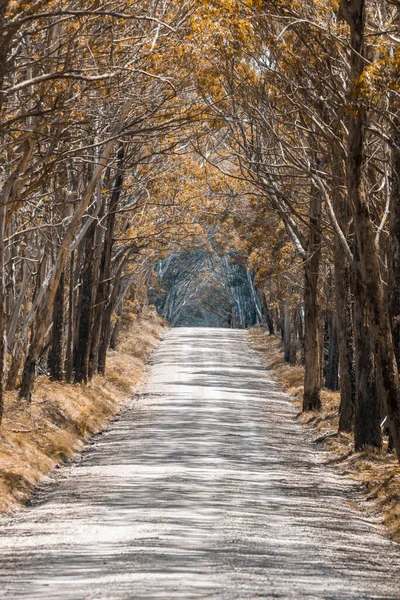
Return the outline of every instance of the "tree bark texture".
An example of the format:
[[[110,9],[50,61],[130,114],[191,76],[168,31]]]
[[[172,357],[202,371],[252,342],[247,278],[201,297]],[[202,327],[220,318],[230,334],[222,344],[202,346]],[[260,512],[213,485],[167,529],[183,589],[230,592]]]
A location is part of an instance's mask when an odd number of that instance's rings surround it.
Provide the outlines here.
[[[389,226],[390,230],[388,260],[389,288],[389,303],[392,326],[393,343],[398,369],[400,368],[400,131],[395,131],[393,137],[391,185],[390,196],[390,209]]]
[[[0,424],[2,419],[4,410],[4,385],[5,369],[6,353],[7,349],[6,344],[6,326],[5,303],[6,294],[5,285],[5,232],[6,212],[7,210],[4,198],[0,197]]]
[[[271,311],[269,307],[265,292],[264,290],[260,290],[259,294],[260,298],[260,301],[262,309],[262,324],[267,326],[269,331],[270,335],[274,335],[275,334],[273,318],[272,317]]]
[[[380,448],[382,444],[382,437],[380,425],[381,419],[381,409],[378,396],[378,390],[376,378],[376,372],[372,341],[369,330],[368,321],[368,309],[365,299],[365,291],[361,279],[359,269],[354,273],[354,318],[356,382],[356,394],[354,428],[354,435],[355,449],[360,450],[366,447],[373,447]]]
[[[75,252],[72,251],[70,259],[69,279],[68,302],[68,320],[67,337],[66,360],[66,382],[71,384],[73,373],[73,358],[74,320],[74,298],[75,294],[74,290],[75,284],[75,272],[74,268],[75,264]]]
[[[61,381],[63,377],[63,344],[64,304],[65,282],[65,276],[64,272],[61,276],[53,307],[53,319],[52,334],[51,347],[48,358],[48,366],[51,379],[57,381]]]
[[[283,339],[284,351],[284,358],[285,362],[290,363],[291,361],[291,337],[292,333],[291,330],[292,328],[290,311],[288,302],[286,301],[284,311],[284,327],[283,325],[284,331]]]
[[[337,329],[339,352],[340,400],[339,431],[348,432],[353,431],[356,391],[354,353],[353,315],[351,285],[351,271],[348,259],[338,234],[335,232],[334,247],[335,291],[335,303],[337,323]],[[340,173],[338,184],[333,190],[333,199],[336,217],[342,230],[347,238],[349,233],[350,209],[340,188],[345,176],[342,172],[341,164],[337,162],[334,166],[334,173]]]
[[[107,221],[99,272],[99,279],[93,312],[93,329],[89,361],[89,377],[99,370],[99,354],[101,339],[103,325],[99,326],[108,314],[106,307],[111,288],[111,261],[114,236],[116,213],[121,193],[123,180],[124,147],[121,143],[118,153],[118,170],[109,203]],[[102,363],[102,371],[104,374],[105,362],[104,349],[102,345]]]
[[[400,384],[393,344],[388,306],[385,300],[380,268],[378,251],[375,245],[375,233],[363,184],[362,171],[364,157],[365,119],[365,110],[359,97],[359,83],[365,67],[365,48],[364,39],[365,17],[365,0],[353,0],[346,2],[342,0],[341,5],[342,13],[350,26],[351,36],[350,111],[348,137],[347,180],[347,190],[353,216],[365,293],[369,314],[370,332],[372,336],[376,365],[389,421],[390,429],[399,459],[400,459]]]
[[[98,371],[101,375],[105,375],[107,351],[109,347],[111,333],[111,317],[117,303],[120,288],[121,272],[121,268],[116,275],[113,288],[104,311],[103,317],[101,323],[101,332],[98,357]]]
[[[117,317],[117,320],[114,325],[110,338],[110,347],[112,350],[116,350],[117,345],[118,341],[118,337],[121,325],[121,320],[123,312],[123,301],[122,299],[119,303],[116,313]]]
[[[338,376],[339,358],[339,353],[337,329],[337,320],[336,315],[333,311],[329,310],[326,317],[327,333],[328,340],[327,347],[327,358],[325,366],[325,387],[333,391],[337,391],[339,386]]]
[[[321,248],[320,223],[321,217],[321,198],[319,192],[313,188],[310,199],[310,227],[306,258],[304,268],[304,287],[305,337],[304,342],[305,364],[303,411],[319,410],[321,406],[320,396],[321,380],[321,364],[319,334],[320,315],[318,297],[318,285]]]
[[[79,310],[79,325],[77,343],[74,350],[74,383],[87,382],[88,378],[88,370],[91,326],[92,303],[93,291],[93,249],[95,229],[95,221],[90,226],[85,239],[84,263],[82,273],[78,310]]]

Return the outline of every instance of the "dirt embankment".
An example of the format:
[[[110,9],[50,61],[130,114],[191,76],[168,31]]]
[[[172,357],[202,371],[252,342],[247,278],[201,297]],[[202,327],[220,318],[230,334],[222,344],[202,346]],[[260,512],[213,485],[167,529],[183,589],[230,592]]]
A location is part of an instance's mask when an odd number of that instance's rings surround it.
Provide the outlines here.
[[[313,441],[327,452],[327,463],[339,467],[344,476],[348,476],[359,482],[362,486],[371,511],[382,520],[390,537],[400,543],[400,467],[396,455],[387,452],[387,439],[381,453],[367,449],[362,452],[354,452],[354,439],[352,434],[338,433],[340,393],[322,390],[321,394],[322,408],[321,412],[301,413],[303,389],[304,369],[302,365],[290,365],[284,362],[282,344],[279,336],[270,336],[266,329],[254,328],[248,331],[253,347],[267,356],[267,365],[284,390],[292,396],[294,405],[298,410],[298,418],[304,426],[308,428],[313,435]]]
[[[145,309],[139,321],[129,311],[124,320],[119,337],[120,341],[117,351],[109,351],[106,377],[96,375],[88,385],[79,384],[75,385],[50,381],[47,377],[38,377],[33,400],[30,406],[18,399],[16,392],[7,393],[4,419],[0,431],[0,512],[5,512],[22,505],[29,499],[34,487],[56,466],[81,449],[88,438],[101,429],[128,404],[138,384],[144,380],[144,369],[151,353],[159,344],[167,325],[152,309]]]

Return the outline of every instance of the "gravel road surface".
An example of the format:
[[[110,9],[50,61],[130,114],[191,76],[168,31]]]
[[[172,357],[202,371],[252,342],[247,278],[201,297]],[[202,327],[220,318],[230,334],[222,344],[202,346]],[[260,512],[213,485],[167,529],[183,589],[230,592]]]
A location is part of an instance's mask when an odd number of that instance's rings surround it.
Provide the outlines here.
[[[51,482],[40,489],[30,508],[0,523],[0,598],[84,600],[121,599],[213,599],[234,600],[263,598],[318,599],[400,599],[400,548],[385,538],[367,515],[353,507],[360,499],[356,486],[322,464],[323,457],[308,441],[285,394],[279,391],[250,345],[245,331],[184,328],[170,331],[154,356],[148,388],[136,397],[133,407],[90,443],[80,459],[58,471]]]

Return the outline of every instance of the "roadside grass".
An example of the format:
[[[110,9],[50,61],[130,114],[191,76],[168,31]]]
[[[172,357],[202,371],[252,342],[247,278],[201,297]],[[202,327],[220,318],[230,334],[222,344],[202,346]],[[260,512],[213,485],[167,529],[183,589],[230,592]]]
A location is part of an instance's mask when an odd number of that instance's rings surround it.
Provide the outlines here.
[[[322,408],[320,412],[301,413],[303,389],[304,369],[302,365],[291,365],[284,362],[282,343],[279,336],[271,336],[264,328],[254,327],[248,331],[253,348],[266,356],[266,367],[270,370],[285,392],[291,395],[293,404],[296,408],[298,420],[307,428],[312,436],[312,441],[327,452],[327,463],[340,469],[341,473],[359,482],[364,492],[368,508],[384,525],[387,533],[392,539],[400,543],[400,466],[395,454],[387,452],[387,438],[381,452],[370,449],[355,453],[353,446],[353,434],[338,433],[340,393],[323,389],[321,393]]]
[[[22,506],[30,497],[35,486],[55,467],[81,450],[89,437],[98,432],[129,403],[139,383],[144,382],[144,369],[151,353],[158,345],[167,327],[166,322],[152,309],[146,307],[138,320],[134,311],[128,311],[123,319],[119,336],[120,342],[116,351],[109,350],[105,377],[96,375],[88,385],[53,382],[47,377],[38,377],[32,402],[29,406],[18,398],[17,392],[6,393],[4,418],[0,431],[0,512],[5,512]]]

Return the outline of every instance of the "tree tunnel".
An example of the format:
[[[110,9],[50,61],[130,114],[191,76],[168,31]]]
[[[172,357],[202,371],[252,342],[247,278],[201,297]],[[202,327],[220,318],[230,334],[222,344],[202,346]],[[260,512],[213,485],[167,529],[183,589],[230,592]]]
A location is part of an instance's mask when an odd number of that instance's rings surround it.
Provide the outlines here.
[[[195,250],[195,251],[173,254],[158,263],[155,269],[157,276],[156,283],[149,291],[149,299],[156,307],[159,313],[174,327],[205,327],[246,328],[259,322],[261,318],[261,305],[252,274],[246,265],[241,264],[239,258],[232,254],[223,256],[213,251]]]

